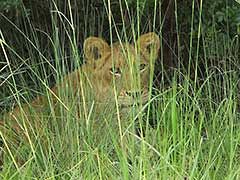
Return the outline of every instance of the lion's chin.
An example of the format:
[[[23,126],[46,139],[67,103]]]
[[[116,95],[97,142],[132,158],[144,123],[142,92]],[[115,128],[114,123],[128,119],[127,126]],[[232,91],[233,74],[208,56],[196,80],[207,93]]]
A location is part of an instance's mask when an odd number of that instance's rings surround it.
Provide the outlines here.
[[[147,92],[143,94],[139,97],[130,97],[132,96],[125,97],[121,97],[121,95],[118,99],[118,102],[119,106],[124,108],[129,107],[129,108],[132,107],[139,106],[143,105],[147,103],[149,99],[148,94],[148,92]]]

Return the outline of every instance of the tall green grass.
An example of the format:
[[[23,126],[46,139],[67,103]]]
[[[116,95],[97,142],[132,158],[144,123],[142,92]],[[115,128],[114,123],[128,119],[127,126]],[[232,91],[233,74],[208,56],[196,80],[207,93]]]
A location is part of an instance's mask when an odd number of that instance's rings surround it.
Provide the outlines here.
[[[1,34],[0,41],[1,49],[6,52],[1,61],[6,64],[2,76],[7,78],[3,86],[5,90],[1,92],[1,101],[5,104],[14,101],[21,107],[25,103],[29,103],[33,96],[39,94],[46,97],[48,116],[41,116],[40,121],[45,139],[48,143],[47,152],[40,139],[38,130],[29,128],[29,132],[34,132],[36,138],[30,138],[27,142],[17,146],[15,151],[7,151],[5,156],[3,169],[0,174],[1,179],[92,179],[240,179],[240,162],[239,83],[239,36],[232,40],[227,36],[223,36],[215,30],[211,40],[205,39],[202,29],[201,16],[204,12],[201,5],[199,11],[197,42],[195,47],[193,41],[193,27],[195,7],[192,1],[192,21],[189,48],[189,67],[186,73],[181,72],[180,64],[174,71],[171,86],[164,88],[152,89],[153,75],[153,70],[151,76],[149,103],[141,107],[142,113],[132,111],[129,115],[129,127],[122,126],[120,117],[116,118],[116,113],[108,110],[106,104],[106,110],[97,115],[94,110],[94,104],[87,104],[86,108],[76,109],[76,104],[80,103],[71,93],[68,88],[63,88],[59,101],[64,103],[60,104],[60,116],[56,116],[51,102],[52,96],[49,92],[50,86],[48,75],[52,73],[58,84],[68,71],[65,61],[70,61],[74,68],[79,68],[83,60],[83,54],[77,49],[77,30],[74,25],[77,24],[71,11],[71,4],[68,0],[69,14],[65,15],[59,10],[56,3],[52,3],[53,36],[32,27],[27,35],[22,30],[15,27],[28,46],[28,57],[21,57],[17,51],[13,49],[7,39]],[[120,42],[127,41],[129,36],[135,41],[137,36],[141,34],[142,27],[141,20],[141,9],[143,1],[137,0],[137,16],[132,18],[130,31],[124,28],[120,32],[117,28],[111,13],[110,1],[105,1],[105,7],[109,20],[110,42],[113,43],[112,31],[115,31]],[[40,50],[39,41],[37,33],[42,33],[48,37],[52,49],[46,50],[54,54],[49,54]],[[182,39],[179,29],[180,24],[177,16],[179,12],[175,8],[178,46]],[[197,69],[201,58],[204,62],[204,78],[200,79]],[[159,2],[155,0],[153,23],[151,29],[155,30],[155,20],[159,14],[156,10]],[[70,46],[70,57],[66,57],[65,46],[66,40]],[[119,139],[127,135],[129,140],[123,144],[119,144]],[[30,74],[33,83],[29,85],[26,79],[26,74]],[[178,49],[177,60],[183,59],[179,46]],[[140,127],[139,135],[135,133],[134,123]],[[128,1],[118,1],[124,3],[128,11]],[[10,60],[20,62],[14,66],[10,62]],[[18,159],[26,159],[21,164],[17,163]],[[194,64],[195,70],[190,70],[190,64]],[[120,12],[124,23],[123,7]],[[80,118],[76,118],[76,112],[80,112]],[[91,6],[85,6],[86,10],[90,10]],[[51,60],[55,62],[55,66],[52,66]],[[137,115],[140,122],[136,124]],[[85,32],[94,31],[94,29],[89,29]],[[100,30],[103,22],[99,22]],[[95,125],[95,121],[99,121],[98,126]],[[205,46],[200,46],[201,40]],[[30,105],[30,110],[35,111]],[[61,24],[59,29],[57,23]],[[128,149],[127,154],[124,148]],[[71,82],[66,86],[71,86]],[[45,64],[49,65],[47,69]],[[32,23],[28,21],[24,23]],[[157,32],[161,36],[161,32]]]

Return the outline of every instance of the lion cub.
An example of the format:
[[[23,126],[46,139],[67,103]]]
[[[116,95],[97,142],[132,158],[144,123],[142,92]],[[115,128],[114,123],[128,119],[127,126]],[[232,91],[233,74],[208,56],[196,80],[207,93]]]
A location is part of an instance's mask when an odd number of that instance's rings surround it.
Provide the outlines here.
[[[6,114],[0,122],[1,138],[5,145],[9,146],[20,139],[28,142],[32,137],[43,136],[34,134],[34,130],[42,131],[44,121],[49,122],[52,116],[56,117],[59,116],[59,122],[66,117],[61,117],[61,109],[65,109],[69,114],[73,108],[80,109],[90,107],[86,105],[90,100],[95,102],[97,111],[101,111],[101,106],[112,106],[119,105],[119,111],[126,113],[129,107],[137,103],[146,103],[148,99],[148,92],[150,77],[150,71],[154,64],[155,60],[158,56],[160,45],[159,37],[154,33],[150,32],[139,37],[135,44],[117,42],[110,46],[107,42],[100,38],[96,37],[90,37],[85,40],[84,45],[84,51],[85,63],[80,69],[76,70],[68,75],[59,83],[53,88],[48,90],[48,96],[40,96],[31,102],[14,108],[13,110]],[[66,96],[66,91],[68,91]]]

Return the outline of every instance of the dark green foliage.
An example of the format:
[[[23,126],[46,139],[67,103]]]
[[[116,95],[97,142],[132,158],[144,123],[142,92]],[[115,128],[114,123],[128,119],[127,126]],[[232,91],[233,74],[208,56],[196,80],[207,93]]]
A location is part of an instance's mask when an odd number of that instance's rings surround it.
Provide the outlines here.
[[[220,1],[207,1],[205,4],[205,10],[203,14],[204,24],[210,28],[206,28],[207,32],[212,30],[208,30],[213,26],[216,26],[217,29],[222,32],[228,33],[232,36],[233,36],[240,33],[239,29],[240,25],[240,4],[234,1],[228,1],[224,2]]]
[[[15,9],[20,6],[21,0],[1,0],[0,3],[0,11],[5,11],[9,12],[7,11],[13,11],[11,10]]]

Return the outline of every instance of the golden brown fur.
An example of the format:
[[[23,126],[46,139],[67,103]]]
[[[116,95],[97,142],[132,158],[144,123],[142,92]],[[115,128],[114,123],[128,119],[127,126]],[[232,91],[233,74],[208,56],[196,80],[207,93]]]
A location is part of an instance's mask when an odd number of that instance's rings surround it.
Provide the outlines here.
[[[79,101],[74,98],[78,97],[82,97],[78,100],[84,103],[76,103],[76,106],[80,106],[87,107],[86,103],[90,99],[95,101],[98,109],[105,103],[114,104],[118,103],[121,111],[124,107],[128,107],[139,101],[143,103],[147,102],[151,66],[157,58],[160,44],[158,36],[154,33],[148,33],[143,35],[137,40],[135,45],[127,43],[114,43],[111,48],[103,39],[95,37],[90,37],[85,40],[84,45],[85,63],[80,69],[73,72],[66,76],[63,80],[50,90],[48,90],[49,96],[40,96],[35,99],[31,103],[22,105],[15,108],[4,116],[0,123],[1,127],[0,127],[2,138],[7,141],[13,141],[18,136],[24,136],[23,139],[28,140],[30,135],[38,136],[33,133],[29,133],[29,131],[43,127],[44,125],[39,123],[39,118],[43,118],[47,117],[47,121],[52,120],[49,117],[53,112],[57,117],[60,113],[59,107],[64,107],[65,110],[70,112],[72,107],[68,107],[68,101]],[[70,97],[66,98],[65,89]],[[51,102],[52,106],[48,106]],[[53,110],[49,108],[53,106]],[[93,99],[89,98],[90,95]]]

